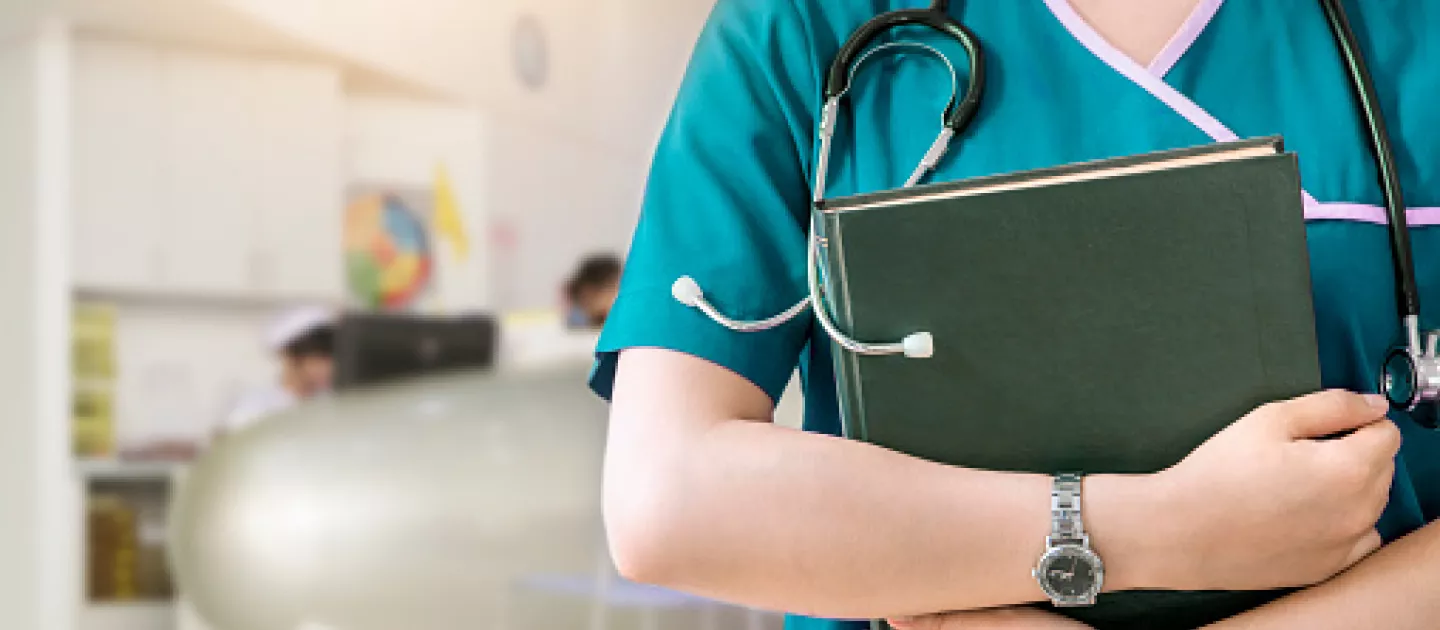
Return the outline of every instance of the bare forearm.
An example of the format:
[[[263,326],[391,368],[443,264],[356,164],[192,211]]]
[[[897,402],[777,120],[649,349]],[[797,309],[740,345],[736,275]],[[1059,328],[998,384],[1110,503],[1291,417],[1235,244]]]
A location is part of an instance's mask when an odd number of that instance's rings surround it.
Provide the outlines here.
[[[829,617],[894,617],[1025,603],[1042,597],[1029,574],[1049,530],[1049,482],[1044,476],[988,472],[943,466],[857,442],[778,428],[769,422],[774,407],[764,391],[734,372],[679,351],[639,348],[625,351],[615,376],[604,485],[606,522],[616,563],[632,578],[757,606]],[[1087,476],[1084,491],[1085,528],[1106,565],[1106,589],[1259,588],[1312,583],[1332,575],[1380,545],[1372,527],[1387,497],[1400,437],[1393,423],[1377,421],[1388,403],[1343,392],[1323,392],[1258,408],[1204,443],[1177,465],[1153,476]],[[1311,440],[1347,431],[1342,439]]]
[[[1428,526],[1388,546],[1329,581],[1279,600],[1269,605],[1215,625],[1214,630],[1288,630],[1296,627],[1317,630],[1428,630],[1434,628],[1440,613],[1440,598],[1435,598],[1435,585],[1440,579],[1440,522]]]
[[[645,478],[624,478],[631,466],[610,466],[606,481],[613,536],[617,518],[638,517],[644,524],[622,528],[649,536],[635,545],[664,560],[633,568],[641,579],[751,605],[829,617],[876,617],[1013,604],[1038,600],[1043,596],[1028,572],[1040,554],[1049,525],[1049,479],[1043,476],[977,471],[942,466],[864,444],[792,431],[763,422],[721,422],[683,448],[642,456],[671,458],[654,462]],[[1102,517],[1107,504],[1134,504],[1120,493],[1141,493],[1137,479],[1097,478],[1087,482],[1097,540],[1126,540],[1129,534],[1113,531],[1110,522],[1145,522],[1140,519]],[[1127,571],[1118,549],[1113,572],[1123,584]],[[639,500],[648,504],[640,509],[625,503]]]

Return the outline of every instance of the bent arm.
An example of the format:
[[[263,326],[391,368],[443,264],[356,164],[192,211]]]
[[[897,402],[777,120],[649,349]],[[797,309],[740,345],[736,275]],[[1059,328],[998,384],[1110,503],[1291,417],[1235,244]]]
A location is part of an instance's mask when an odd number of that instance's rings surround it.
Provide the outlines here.
[[[1388,546],[1329,581],[1281,599],[1261,608],[1211,626],[1215,630],[1258,630],[1304,628],[1316,630],[1427,630],[1435,628],[1440,615],[1440,598],[1435,598],[1435,584],[1440,578],[1440,522],[1432,524]]]
[[[626,577],[758,607],[829,618],[871,618],[1016,604],[1043,599],[1029,571],[1039,556],[1049,527],[1049,479],[1045,476],[968,470],[935,464],[862,443],[790,430],[770,423],[771,401],[749,381],[704,360],[667,350],[637,349],[624,352],[616,378],[604,484],[606,521],[616,562]],[[1099,477],[1087,479],[1087,528],[1107,562],[1107,576],[1113,589],[1135,587],[1146,581],[1140,563],[1152,515],[1135,513],[1155,501],[1146,477]]]

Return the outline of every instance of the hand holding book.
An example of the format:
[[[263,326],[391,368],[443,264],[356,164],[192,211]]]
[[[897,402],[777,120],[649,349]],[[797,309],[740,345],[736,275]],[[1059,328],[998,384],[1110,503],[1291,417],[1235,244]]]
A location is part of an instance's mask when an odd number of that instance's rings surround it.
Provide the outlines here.
[[[1110,589],[1251,590],[1304,586],[1326,580],[1380,547],[1381,540],[1373,528],[1388,498],[1400,436],[1397,427],[1383,416],[1388,406],[1381,397],[1326,391],[1259,407],[1200,446],[1176,466],[1150,476],[1144,496],[1132,497],[1103,486],[1116,483],[1114,476],[1096,476],[1089,481],[1097,486],[1091,495],[1089,527],[1102,554],[1107,543],[1106,529],[1117,519],[1135,519],[1127,514],[1135,504],[1161,504],[1168,518],[1152,519],[1145,540],[1126,541],[1124,554],[1111,557],[1111,566],[1132,565],[1114,574],[1126,581]],[[1322,439],[1342,432],[1349,432],[1344,438]]]

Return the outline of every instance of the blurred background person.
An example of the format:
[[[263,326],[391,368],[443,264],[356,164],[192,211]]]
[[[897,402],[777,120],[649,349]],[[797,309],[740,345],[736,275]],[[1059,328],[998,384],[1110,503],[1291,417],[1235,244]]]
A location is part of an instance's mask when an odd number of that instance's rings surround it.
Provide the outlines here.
[[[334,332],[337,316],[333,310],[322,307],[302,307],[284,313],[272,325],[266,336],[266,343],[277,359],[280,368],[275,382],[245,393],[227,415],[220,431],[222,435],[239,430],[267,416],[328,392],[331,388],[334,369]]]
[[[604,325],[618,293],[622,264],[618,257],[606,253],[585,258],[565,286],[566,323],[569,328],[598,328]]]

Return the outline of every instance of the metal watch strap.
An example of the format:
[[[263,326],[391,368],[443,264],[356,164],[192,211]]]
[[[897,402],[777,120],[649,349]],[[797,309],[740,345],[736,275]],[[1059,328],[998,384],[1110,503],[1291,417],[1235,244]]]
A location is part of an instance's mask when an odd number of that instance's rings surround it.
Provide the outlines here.
[[[1073,472],[1054,475],[1052,487],[1052,519],[1051,536],[1052,544],[1067,541],[1081,542],[1085,539],[1081,510],[1082,476]]]

